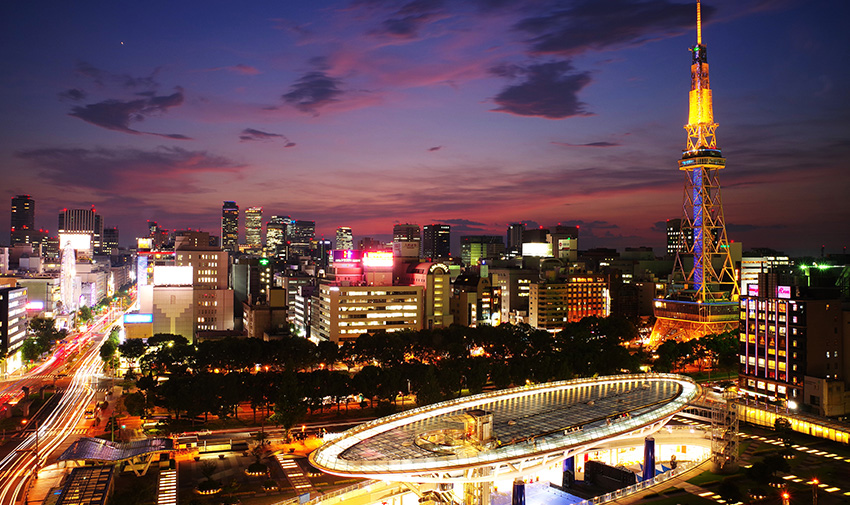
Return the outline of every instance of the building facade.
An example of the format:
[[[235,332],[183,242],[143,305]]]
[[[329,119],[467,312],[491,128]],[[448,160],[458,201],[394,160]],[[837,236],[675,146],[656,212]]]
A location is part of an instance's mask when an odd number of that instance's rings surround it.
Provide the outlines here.
[[[263,211],[262,207],[251,207],[245,210],[245,229],[246,245],[249,250],[258,252],[262,250],[263,241],[262,228],[262,215]]]
[[[451,226],[446,224],[430,224],[424,226],[422,232],[422,256],[427,259],[434,260],[450,258],[451,254],[450,245],[451,247]]]
[[[27,321],[26,306],[28,302],[27,291],[26,287],[12,286],[2,286],[0,290],[0,349],[5,357],[17,353],[26,338]]]
[[[238,205],[233,201],[224,201],[222,206],[221,227],[221,245],[223,250],[230,251],[238,251],[238,231],[239,209]]]
[[[551,331],[559,331],[564,329],[568,323],[578,321],[587,316],[606,317],[610,314],[611,300],[606,276],[598,274],[575,274],[554,282],[540,282],[531,284],[529,295],[529,324],[536,328]]]
[[[464,265],[469,266],[477,265],[482,260],[490,260],[499,259],[505,251],[504,240],[502,236],[494,235],[470,235],[461,237],[461,258]]]
[[[382,331],[390,332],[421,329],[423,319],[422,306],[423,286],[374,286],[362,285],[354,286],[336,285],[332,282],[321,282],[312,303],[311,338],[332,341],[339,344],[357,339],[361,334]]]
[[[354,247],[353,234],[351,228],[347,227],[339,227],[336,231],[336,241],[335,249],[340,250],[352,250]]]
[[[35,230],[34,224],[35,202],[30,195],[15,195],[11,201],[11,236],[10,244],[13,246],[20,243],[27,244],[33,242],[32,232]]]

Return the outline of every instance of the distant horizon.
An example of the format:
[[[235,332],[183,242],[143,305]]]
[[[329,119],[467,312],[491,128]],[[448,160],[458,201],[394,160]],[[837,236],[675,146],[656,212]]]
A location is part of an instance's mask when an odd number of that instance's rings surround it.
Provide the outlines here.
[[[453,234],[503,234],[509,222],[580,225],[580,248],[665,247],[665,220],[681,217],[684,176],[677,165],[686,141],[691,52],[696,39],[694,0],[619,0],[614,3],[589,0],[496,1],[322,0],[307,3],[234,5],[153,0],[140,10],[124,5],[5,3],[0,8],[6,23],[0,55],[7,65],[0,81],[0,176],[6,197],[30,193],[36,201],[36,225],[53,231],[60,208],[98,208],[106,226],[118,226],[125,244],[144,233],[149,218],[170,229],[219,230],[221,201],[264,207],[264,223],[272,213],[317,221],[317,234],[332,237],[337,226],[350,226],[357,236],[387,237],[396,222],[451,224]],[[850,73],[842,62],[850,45],[850,3],[824,1],[708,0],[702,3],[702,34],[709,61],[718,144],[728,164],[719,174],[728,237],[748,249],[766,247],[798,256],[842,251],[850,242],[850,178],[845,165],[850,156]],[[0,223],[10,223],[9,203],[0,205]]]

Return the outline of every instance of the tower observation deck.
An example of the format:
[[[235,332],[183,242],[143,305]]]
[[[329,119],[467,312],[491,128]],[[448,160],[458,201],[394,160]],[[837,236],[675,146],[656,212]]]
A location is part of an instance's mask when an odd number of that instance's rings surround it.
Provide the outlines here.
[[[692,54],[688,125],[683,126],[687,132],[687,143],[678,167],[686,175],[683,200],[682,239],[677,251],[669,295],[664,299],[655,299],[654,310],[657,321],[651,337],[654,344],[672,338],[683,341],[713,333],[720,333],[737,328],[739,290],[726,231],[719,183],[717,173],[726,166],[726,160],[722,155],[715,136],[717,125],[714,120],[706,47],[702,42],[700,1],[697,0],[697,43],[688,49]]]

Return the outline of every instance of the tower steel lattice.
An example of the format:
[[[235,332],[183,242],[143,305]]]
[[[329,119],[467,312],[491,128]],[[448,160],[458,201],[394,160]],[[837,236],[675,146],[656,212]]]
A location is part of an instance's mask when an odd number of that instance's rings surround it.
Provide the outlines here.
[[[700,1],[697,0],[697,44],[688,50],[692,53],[691,80],[688,123],[684,127],[687,132],[687,143],[678,166],[686,175],[684,191],[681,241],[676,255],[670,293],[668,298],[654,302],[657,321],[652,336],[655,343],[670,338],[685,340],[711,333],[720,333],[737,327],[739,289],[725,226],[718,173],[726,164],[715,136],[717,125],[714,120],[706,47],[702,42]]]

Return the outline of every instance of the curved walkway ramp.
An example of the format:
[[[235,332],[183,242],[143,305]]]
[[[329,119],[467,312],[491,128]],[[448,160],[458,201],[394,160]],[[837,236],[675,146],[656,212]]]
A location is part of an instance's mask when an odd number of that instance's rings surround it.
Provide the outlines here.
[[[309,462],[326,472],[344,476],[408,482],[461,483],[485,482],[521,476],[556,463],[601,443],[655,432],[699,394],[699,388],[690,378],[669,374],[634,374],[561,381],[480,394],[417,408],[360,425],[345,432],[342,436],[311,453]],[[477,437],[463,420],[490,415],[487,437]]]
[[[93,463],[98,464],[111,464],[123,462],[138,476],[144,475],[153,461],[159,454],[174,451],[174,445],[173,440],[166,438],[157,438],[140,440],[124,443],[118,443],[90,437],[83,437],[76,441],[59,457],[58,461],[71,462],[77,464]]]

